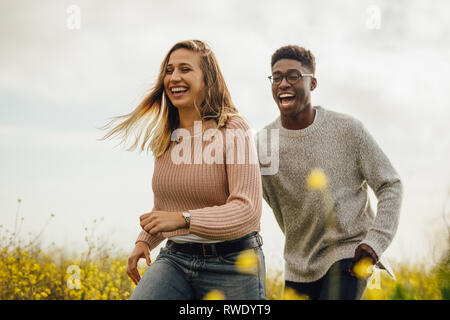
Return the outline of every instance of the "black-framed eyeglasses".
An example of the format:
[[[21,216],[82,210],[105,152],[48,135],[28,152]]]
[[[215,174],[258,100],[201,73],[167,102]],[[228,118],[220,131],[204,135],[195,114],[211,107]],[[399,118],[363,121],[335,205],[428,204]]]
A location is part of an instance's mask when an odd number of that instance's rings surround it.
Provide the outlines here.
[[[283,78],[286,78],[287,82],[293,85],[296,83],[303,77],[311,76],[312,77],[315,75],[311,74],[303,74],[299,72],[292,72],[284,75],[282,74],[277,74],[269,76],[268,77],[272,85],[279,85],[282,81]]]

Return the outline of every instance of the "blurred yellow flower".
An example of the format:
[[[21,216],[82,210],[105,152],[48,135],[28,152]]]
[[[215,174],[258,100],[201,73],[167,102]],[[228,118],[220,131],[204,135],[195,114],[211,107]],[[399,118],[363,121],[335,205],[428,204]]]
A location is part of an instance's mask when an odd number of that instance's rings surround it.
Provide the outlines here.
[[[297,291],[291,288],[285,288],[283,296],[283,300],[309,300],[309,297],[306,295],[297,293]]]
[[[309,189],[314,190],[320,191],[325,189],[328,185],[328,180],[326,175],[323,171],[323,170],[319,168],[314,168],[311,172],[307,179],[307,185]]]
[[[238,257],[235,263],[235,265],[238,271],[242,273],[253,273],[258,263],[258,258],[256,254],[253,249],[249,249],[241,252]]]
[[[225,300],[226,298],[224,294],[219,290],[212,290],[205,295],[204,300]]]
[[[364,258],[357,262],[353,268],[353,271],[358,278],[362,278],[365,279],[371,276],[373,272],[373,267],[372,260],[369,258]]]

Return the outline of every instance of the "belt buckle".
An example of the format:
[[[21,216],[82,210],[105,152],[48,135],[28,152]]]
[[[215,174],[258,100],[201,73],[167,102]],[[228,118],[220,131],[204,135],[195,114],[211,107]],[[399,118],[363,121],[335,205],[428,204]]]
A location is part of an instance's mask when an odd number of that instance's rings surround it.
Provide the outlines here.
[[[214,244],[208,244],[202,243],[202,252],[204,257],[211,257],[215,255],[214,252],[215,252],[214,247],[215,249]],[[207,252],[209,251],[210,253]]]

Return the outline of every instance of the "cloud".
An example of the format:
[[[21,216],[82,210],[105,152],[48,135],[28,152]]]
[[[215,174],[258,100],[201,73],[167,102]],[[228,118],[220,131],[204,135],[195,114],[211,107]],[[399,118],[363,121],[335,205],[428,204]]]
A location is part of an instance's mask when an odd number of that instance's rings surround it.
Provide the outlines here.
[[[3,149],[12,148],[16,149],[39,150],[44,151],[45,149],[64,150],[70,149],[79,150],[92,150],[102,148],[102,143],[95,140],[99,138],[98,132],[74,132],[49,130],[44,128],[14,125],[0,125],[0,147]]]

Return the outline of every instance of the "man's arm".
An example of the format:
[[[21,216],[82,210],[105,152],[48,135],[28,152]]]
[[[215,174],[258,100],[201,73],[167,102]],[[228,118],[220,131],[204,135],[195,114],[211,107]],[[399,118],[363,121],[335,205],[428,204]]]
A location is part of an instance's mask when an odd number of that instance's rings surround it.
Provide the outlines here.
[[[378,260],[381,255],[387,248],[391,242],[398,228],[399,218],[403,192],[403,187],[400,178],[387,157],[367,130],[364,125],[360,124],[359,137],[359,149],[360,169],[363,176],[376,195],[378,201],[377,208],[376,217],[365,238],[361,243],[369,246],[374,252]]]

